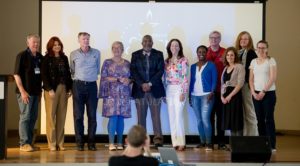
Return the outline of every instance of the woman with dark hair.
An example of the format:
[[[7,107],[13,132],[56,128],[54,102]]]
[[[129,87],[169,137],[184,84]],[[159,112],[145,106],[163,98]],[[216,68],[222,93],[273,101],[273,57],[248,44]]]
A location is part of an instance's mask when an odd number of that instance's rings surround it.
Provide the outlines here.
[[[257,43],[257,52],[258,58],[252,60],[249,68],[250,72],[249,82],[251,91],[253,97],[253,101],[255,109],[258,122],[258,131],[260,136],[269,136],[271,144],[272,151],[276,151],[276,143],[275,126],[274,115],[276,100],[276,96],[275,89],[276,91],[275,83],[277,75],[277,67],[275,59],[272,57],[268,56],[268,42],[262,40]]]
[[[42,64],[41,72],[41,76],[43,81],[44,94],[46,113],[46,131],[49,149],[51,151],[61,150],[65,150],[64,145],[64,128],[66,116],[68,98],[71,94],[71,89],[72,83],[69,65],[67,56],[63,53],[63,45],[60,39],[54,36],[48,41],[47,46],[47,51],[44,60]]]
[[[212,109],[214,102],[214,93],[216,89],[217,79],[217,71],[216,67],[214,63],[206,60],[207,50],[207,46],[202,45],[197,48],[196,54],[197,52],[198,62],[191,66],[191,73],[189,91],[190,103],[192,106],[196,116],[197,120],[198,131],[200,136],[201,144],[196,147],[197,148],[206,147],[207,152],[208,151],[212,150],[212,129],[210,120]]]
[[[243,87],[245,76],[245,70],[243,66],[239,62],[238,53],[234,47],[228,47],[225,52],[225,57],[224,61],[225,67],[222,74],[221,81],[221,98],[223,105],[223,123],[222,130],[231,130],[231,136],[243,136],[243,116],[242,95],[241,88]]]
[[[188,61],[186,57],[184,57],[183,50],[181,42],[177,39],[173,39],[169,41],[167,47],[168,57],[165,61],[165,73],[166,95],[168,109],[170,125],[171,133],[172,144],[175,149],[182,151],[185,149],[185,136],[183,116],[183,111],[185,103],[187,92],[188,94],[188,81],[187,77],[188,73]]]
[[[238,49],[239,53],[239,58],[241,62],[245,69],[245,82],[242,88],[243,101],[244,115],[244,124],[243,135],[248,136],[256,136],[258,135],[257,122],[255,111],[252,99],[252,97],[249,84],[249,68],[250,64],[253,59],[257,58],[253,45],[253,41],[251,36],[249,32],[245,31],[242,31],[238,36],[236,40],[236,49]]]

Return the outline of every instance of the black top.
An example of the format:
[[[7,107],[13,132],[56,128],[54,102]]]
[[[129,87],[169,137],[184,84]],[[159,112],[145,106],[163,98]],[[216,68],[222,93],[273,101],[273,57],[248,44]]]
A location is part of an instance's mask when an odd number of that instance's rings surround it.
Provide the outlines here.
[[[70,70],[69,64],[67,56],[63,55],[61,55],[58,57],[51,56],[47,54],[44,59],[42,65],[42,73],[43,87],[46,91],[53,90],[55,91],[58,85],[58,84],[62,84],[66,85],[66,90],[67,92],[71,89],[72,83],[71,75]]]
[[[36,56],[33,56],[29,48],[27,48],[27,49],[19,53],[16,58],[14,74],[19,75],[21,79],[23,87],[29,95],[40,95],[42,91],[42,87],[41,89],[42,83],[40,71],[41,69],[41,65],[43,58],[43,57],[40,53],[36,53]],[[20,92],[17,86],[16,91],[16,93],[20,93]]]
[[[228,74],[226,70],[224,73],[223,78],[223,82],[226,83],[226,81],[229,81],[231,77],[231,73],[232,74],[234,69],[232,69]]]
[[[165,92],[164,87],[162,82],[162,78],[164,71],[164,63],[163,54],[162,52],[152,48],[149,57],[149,70],[147,70],[147,64],[146,55],[143,54],[143,50],[142,49],[132,53],[131,64],[130,68],[131,76],[133,80],[132,97],[135,98],[142,98],[144,97],[144,93],[141,86],[144,82],[145,83],[151,82],[152,86],[151,87],[151,91],[152,95],[156,98],[164,97],[165,96]]]
[[[142,155],[141,155],[134,157],[129,157],[122,155],[124,156],[112,156],[109,160],[109,166],[159,166],[159,164],[158,160],[152,157],[146,157]]]
[[[253,59],[257,58],[257,56],[254,50],[248,50],[247,53],[245,68],[245,82],[249,83],[249,74],[250,70],[249,68],[250,64]],[[242,57],[244,52],[241,52],[240,55],[240,60],[242,63]]]

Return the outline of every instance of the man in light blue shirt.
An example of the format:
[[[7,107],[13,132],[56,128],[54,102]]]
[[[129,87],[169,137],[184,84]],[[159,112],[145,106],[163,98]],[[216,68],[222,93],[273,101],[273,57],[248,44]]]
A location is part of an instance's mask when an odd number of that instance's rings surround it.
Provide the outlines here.
[[[73,95],[73,111],[75,131],[75,135],[77,146],[78,151],[84,151],[84,127],[83,123],[84,111],[86,105],[88,120],[88,150],[96,151],[95,140],[95,136],[97,125],[96,116],[96,112],[98,103],[97,92],[97,82],[98,76],[100,72],[100,51],[96,49],[90,47],[89,42],[90,38],[90,34],[86,32],[80,32],[78,35],[78,41],[80,45],[80,48],[71,52],[70,59],[70,67],[73,80],[73,85],[72,89]]]

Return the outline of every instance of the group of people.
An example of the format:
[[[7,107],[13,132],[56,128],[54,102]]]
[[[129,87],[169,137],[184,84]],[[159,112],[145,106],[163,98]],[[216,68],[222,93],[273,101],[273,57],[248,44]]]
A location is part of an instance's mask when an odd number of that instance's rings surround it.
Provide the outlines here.
[[[14,75],[17,86],[17,97],[20,109],[19,133],[20,137],[20,151],[34,151],[33,142],[33,131],[37,116],[39,99],[43,88],[46,108],[46,129],[49,151],[64,150],[64,127],[67,107],[68,97],[73,96],[73,110],[75,134],[77,150],[83,151],[85,142],[83,121],[85,106],[88,118],[88,150],[96,151],[95,136],[97,124],[96,117],[98,98],[103,98],[102,116],[109,118],[107,128],[109,140],[109,150],[123,150],[124,118],[131,118],[131,99],[134,99],[137,112],[138,124],[147,131],[146,120],[148,107],[150,110],[154,133],[153,142],[156,147],[163,146],[163,139],[160,113],[162,100],[167,103],[171,134],[172,146],[179,151],[185,150],[185,130],[183,117],[186,100],[193,107],[197,120],[197,125],[201,142],[196,148],[206,147],[206,151],[213,150],[213,144],[218,141],[218,148],[226,150],[224,131],[230,130],[232,136],[256,136],[261,135],[270,137],[272,149],[276,150],[276,144],[274,114],[276,99],[275,89],[276,71],[276,61],[268,55],[268,43],[263,40],[259,41],[255,52],[251,35],[245,31],[240,33],[237,38],[235,47],[224,48],[220,46],[221,38],[221,32],[214,31],[209,34],[210,47],[200,45],[196,51],[198,61],[189,68],[188,60],[184,53],[182,44],[179,39],[171,39],[166,46],[167,56],[165,60],[162,52],[153,48],[153,38],[149,35],[145,35],[142,40],[142,49],[133,52],[130,62],[122,57],[124,50],[123,42],[118,41],[114,42],[111,49],[113,57],[105,60],[100,70],[100,51],[91,47],[89,43],[90,34],[86,32],[79,32],[78,37],[80,48],[71,52],[69,61],[63,50],[63,44],[58,37],[53,37],[48,41],[46,55],[42,56],[38,51],[40,40],[39,35],[28,35],[27,40],[27,49],[17,55]],[[213,140],[215,125],[217,129],[217,140]],[[98,75],[101,75],[99,91],[97,85]],[[117,135],[117,144],[115,144],[115,135]],[[190,82],[188,78],[190,72]]]

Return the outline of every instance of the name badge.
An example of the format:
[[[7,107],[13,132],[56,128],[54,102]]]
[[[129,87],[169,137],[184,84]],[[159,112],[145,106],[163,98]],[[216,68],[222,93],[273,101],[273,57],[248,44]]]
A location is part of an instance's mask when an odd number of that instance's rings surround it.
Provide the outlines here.
[[[35,68],[34,70],[35,74],[40,74],[40,68]]]

